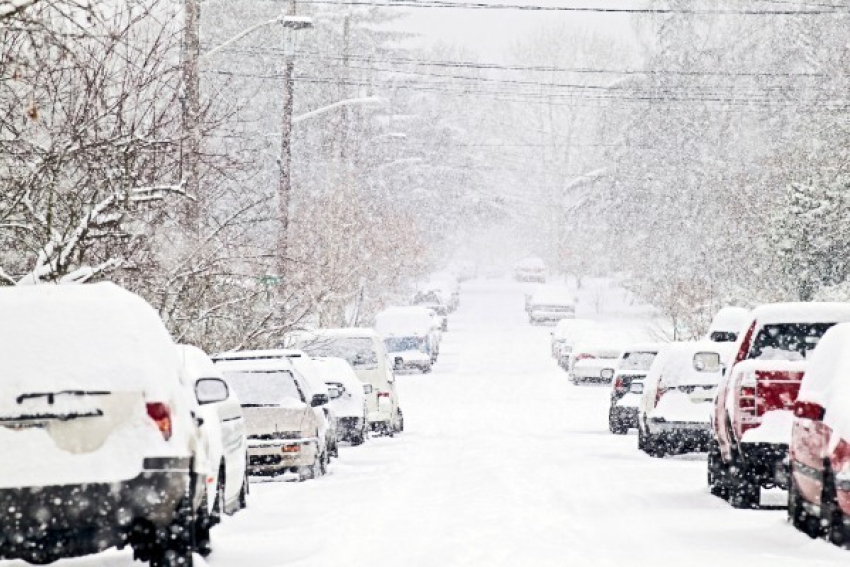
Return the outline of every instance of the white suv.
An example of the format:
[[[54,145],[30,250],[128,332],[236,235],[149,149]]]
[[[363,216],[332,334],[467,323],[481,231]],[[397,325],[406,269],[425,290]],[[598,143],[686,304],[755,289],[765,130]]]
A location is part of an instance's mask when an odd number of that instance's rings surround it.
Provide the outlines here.
[[[133,546],[135,557],[158,567],[192,566],[192,551],[209,552],[209,518],[205,502],[206,456],[200,441],[196,404],[171,337],[154,309],[141,298],[114,285],[102,284],[0,288],[0,357],[3,367],[0,377],[0,559],[19,559],[42,564],[63,558],[93,554],[111,547]]]

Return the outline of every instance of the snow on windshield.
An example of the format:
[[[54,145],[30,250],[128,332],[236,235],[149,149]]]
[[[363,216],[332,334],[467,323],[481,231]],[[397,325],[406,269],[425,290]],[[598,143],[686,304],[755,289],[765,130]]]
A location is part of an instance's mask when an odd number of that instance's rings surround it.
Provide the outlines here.
[[[628,352],[623,355],[619,365],[621,370],[627,370],[648,371],[651,366],[654,359],[657,354],[656,352]]]
[[[305,401],[290,372],[275,370],[266,370],[240,371],[232,370],[224,372],[225,380],[236,392],[243,406],[268,405],[277,405],[287,400]]]
[[[402,338],[389,338],[385,339],[385,345],[388,352],[396,352],[417,351],[426,352],[426,343],[423,338],[411,337],[404,337]]]

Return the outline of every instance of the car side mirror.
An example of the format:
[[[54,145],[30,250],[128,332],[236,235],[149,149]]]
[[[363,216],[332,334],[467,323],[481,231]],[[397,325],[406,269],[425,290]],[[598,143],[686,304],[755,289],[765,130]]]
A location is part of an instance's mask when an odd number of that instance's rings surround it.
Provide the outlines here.
[[[374,389],[372,385],[370,384],[364,384],[363,386],[364,394],[369,395],[373,393]]]
[[[642,395],[644,391],[644,384],[639,381],[634,381],[630,384],[629,391],[630,393],[638,395]]]
[[[336,387],[328,387],[328,392],[329,392],[328,396],[330,400],[335,400],[341,397],[343,393],[343,389]]]
[[[229,389],[226,383],[221,378],[199,378],[195,384],[195,393],[197,401],[199,405],[205,405],[222,402],[228,399],[229,395]]]
[[[718,372],[721,368],[721,358],[719,353],[713,352],[697,352],[693,358],[693,368],[699,372]]]
[[[615,370],[611,368],[606,368],[601,371],[601,378],[605,380],[611,380],[613,379],[615,374]]]
[[[329,399],[328,395],[324,394],[317,394],[312,397],[311,403],[311,407],[319,407],[325,405],[329,403]]]

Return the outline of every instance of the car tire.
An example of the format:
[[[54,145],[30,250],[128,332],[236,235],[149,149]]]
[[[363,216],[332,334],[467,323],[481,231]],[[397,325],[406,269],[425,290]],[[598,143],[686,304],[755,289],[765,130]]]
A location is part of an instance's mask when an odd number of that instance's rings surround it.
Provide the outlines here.
[[[729,496],[728,500],[732,507],[738,509],[754,509],[759,508],[761,487],[751,479],[752,475],[747,466],[738,458],[734,458],[729,469],[729,479],[728,486]]]
[[[239,509],[241,510],[247,508],[247,497],[249,493],[249,488],[250,484],[248,472],[246,469],[244,476],[242,486],[240,490],[239,499]]]
[[[619,435],[626,435],[628,432],[628,427],[623,424],[621,420],[616,417],[613,411],[613,409],[609,409],[609,430],[612,434]]]
[[[796,529],[812,538],[818,538],[821,534],[820,519],[808,513],[803,506],[802,501],[802,496],[792,474],[790,481],[787,511],[788,520]]]
[[[399,409],[397,410],[396,421],[394,428],[395,432],[400,433],[404,432],[404,420],[402,411]]]
[[[429,364],[429,366],[422,368],[421,374],[427,374],[431,372],[432,370],[432,368]]]
[[[814,537],[826,536],[829,541],[839,547],[846,549],[850,548],[850,525],[837,503],[835,476],[828,459],[824,464],[823,483],[821,501],[821,517],[815,522],[809,524],[816,530]],[[789,496],[789,510],[790,508],[790,494]]]
[[[638,423],[638,449],[641,451],[646,452],[646,440],[644,432],[642,427]]]
[[[719,446],[716,441],[712,441],[709,446],[707,461],[707,482],[709,486],[709,490],[711,494],[720,498],[728,499],[727,474],[725,464],[720,453]]]
[[[200,524],[198,513],[191,511],[191,498],[187,495],[183,500],[170,526],[166,531],[169,537],[168,541],[161,541],[154,543],[150,550],[149,567],[193,567],[193,553],[198,546],[197,536],[206,537],[204,548],[208,555],[211,550],[209,546],[208,527],[205,531]],[[206,498],[201,505],[206,507]]]
[[[644,441],[646,453],[651,457],[656,458],[663,458],[667,453],[665,444],[661,438],[650,434],[647,434]]]

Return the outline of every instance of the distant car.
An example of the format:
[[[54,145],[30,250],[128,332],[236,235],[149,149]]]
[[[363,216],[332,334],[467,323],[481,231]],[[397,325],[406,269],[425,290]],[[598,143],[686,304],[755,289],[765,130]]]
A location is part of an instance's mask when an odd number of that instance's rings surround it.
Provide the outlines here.
[[[191,345],[178,345],[179,351],[187,377],[193,387],[200,407],[198,412],[203,421],[200,429],[210,437],[208,490],[207,501],[216,522],[225,514],[232,514],[246,507],[249,484],[247,469],[247,459],[248,445],[242,408],[236,392],[228,387],[221,371],[203,351]]]
[[[711,439],[711,429],[710,422],[714,399],[723,371],[723,362],[732,344],[701,341],[693,342],[672,343],[661,350],[653,362],[649,372],[642,385],[642,395],[638,418],[638,447],[651,456],[660,457],[665,455],[707,450]]]
[[[367,417],[368,413],[368,408],[365,388],[350,365],[344,359],[338,358],[314,358],[314,363],[329,389],[331,399],[330,404],[333,408],[337,423],[336,427],[339,440],[349,442],[353,445],[359,445],[368,439],[369,426]],[[366,384],[370,393],[372,386]]]
[[[553,288],[541,286],[532,296],[528,304],[528,310],[529,320],[532,324],[547,323],[556,323],[564,319],[570,319],[575,318],[576,311],[575,298],[564,288]]]
[[[372,386],[373,390],[367,397],[369,408],[368,421],[373,432],[391,436],[404,430],[404,420],[399,398],[396,389],[393,362],[388,356],[382,339],[374,329],[352,328],[350,329],[321,329],[303,333],[293,337],[293,345],[315,357],[336,357],[343,358],[351,365],[361,382]],[[413,322],[418,330],[424,322],[426,333],[431,332],[431,317],[426,313],[423,318],[423,308],[399,308],[419,310],[419,315]],[[405,316],[398,319],[390,318],[390,322],[409,321]]]
[[[644,344],[642,345],[632,345],[624,349],[616,365],[610,396],[609,417],[609,430],[615,434],[626,434],[630,428],[638,428],[638,413],[640,396],[631,391],[631,385],[644,379],[662,345],[652,344]]]
[[[194,552],[209,553],[211,520],[205,500],[208,459],[196,416],[198,407],[172,339],[157,312],[140,297],[109,283],[55,286],[0,287],[0,308],[4,323],[0,328],[0,455],[0,559],[22,559],[36,565],[100,552],[108,548],[132,546],[136,558],[157,567],[191,566]]]
[[[390,307],[375,315],[375,329],[383,339],[409,339],[418,343],[418,350],[424,350],[430,357],[432,364],[437,362],[439,354],[439,345],[441,334],[439,329],[440,321],[432,310],[422,306],[405,306],[401,307]],[[395,367],[399,357],[391,357],[390,361],[391,367]],[[411,351],[411,357],[420,358]],[[407,360],[402,355],[401,360],[407,364]],[[405,345],[393,345],[395,348]]]
[[[752,310],[749,326],[737,342],[715,400],[712,422],[714,435],[708,457],[708,477],[711,493],[725,498],[735,508],[758,508],[762,488],[788,488],[788,448],[792,433],[793,408],[807,367],[808,354],[815,348],[823,335],[836,324],[850,321],[850,303],[810,303],[768,304]]]
[[[622,351],[621,346],[602,343],[580,343],[573,349],[571,367],[569,372],[570,380],[575,384],[591,382],[600,383],[609,383],[613,380],[615,368]]]
[[[213,360],[221,370],[228,384],[239,396],[245,417],[248,437],[249,471],[254,475],[277,476],[292,472],[301,480],[318,478],[326,472],[329,459],[325,441],[322,436],[322,418],[316,410],[329,402],[327,394],[313,394],[307,381],[295,367],[291,359],[275,351],[235,351],[213,356]]]
[[[428,350],[428,337],[419,337],[410,335],[401,337],[391,336],[384,338],[384,342],[389,357],[393,362],[395,371],[416,370],[422,373],[429,373],[432,369],[432,359]]]
[[[746,330],[747,325],[751,319],[751,313],[748,309],[737,307],[724,307],[717,312],[713,319],[708,332],[708,340],[715,342],[735,342],[741,332]]]
[[[790,449],[790,481],[788,507],[788,520],[799,530],[812,537],[826,536],[832,542],[843,547],[850,545],[850,484],[847,477],[850,469],[850,366],[850,323],[842,323],[828,330],[811,354],[793,410],[794,415]]]
[[[572,319],[563,319],[558,322],[551,335],[551,348],[552,356],[561,363],[562,367],[568,368],[567,360],[574,344],[582,340],[587,338],[586,334],[596,328],[598,324],[594,321],[586,319]]]
[[[514,280],[521,282],[530,282],[545,283],[547,278],[547,272],[545,264],[543,260],[539,258],[526,258],[516,264],[514,268]]]

